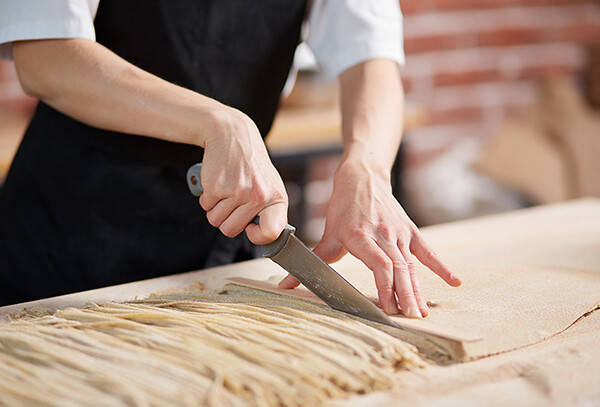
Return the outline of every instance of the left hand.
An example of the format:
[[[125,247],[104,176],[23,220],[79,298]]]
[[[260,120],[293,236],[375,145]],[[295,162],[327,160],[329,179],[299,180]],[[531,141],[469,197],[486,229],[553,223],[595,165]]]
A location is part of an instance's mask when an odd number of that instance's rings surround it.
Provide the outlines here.
[[[420,318],[428,315],[429,309],[421,291],[415,271],[415,257],[450,285],[458,287],[461,283],[459,277],[452,273],[423,239],[417,227],[409,218],[392,193],[388,174],[377,174],[373,167],[363,163],[346,161],[341,163],[334,178],[334,189],[328,208],[325,231],[321,241],[313,251],[326,262],[330,263],[338,261],[348,252],[360,260],[373,271],[381,306],[387,314],[396,314],[401,310],[403,314],[409,317]],[[295,288],[300,283],[290,275],[279,283],[280,288]]]

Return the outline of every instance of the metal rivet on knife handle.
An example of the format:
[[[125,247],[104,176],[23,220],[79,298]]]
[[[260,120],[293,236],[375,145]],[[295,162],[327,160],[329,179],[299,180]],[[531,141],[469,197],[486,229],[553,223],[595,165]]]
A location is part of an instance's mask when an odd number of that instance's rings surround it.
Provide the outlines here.
[[[201,182],[201,173],[202,163],[198,163],[193,165],[188,169],[186,177],[189,190],[194,196],[199,197],[203,194],[203,188]]]

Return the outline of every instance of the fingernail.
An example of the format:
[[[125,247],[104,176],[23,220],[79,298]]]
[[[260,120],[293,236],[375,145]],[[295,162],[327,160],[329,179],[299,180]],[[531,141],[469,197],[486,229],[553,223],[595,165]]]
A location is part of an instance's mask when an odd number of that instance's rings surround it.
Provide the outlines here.
[[[410,306],[407,311],[406,316],[412,318],[422,318],[422,316],[418,308],[414,306]]]
[[[391,315],[398,314],[400,311],[396,304],[391,303],[387,305],[385,311],[386,313]]]

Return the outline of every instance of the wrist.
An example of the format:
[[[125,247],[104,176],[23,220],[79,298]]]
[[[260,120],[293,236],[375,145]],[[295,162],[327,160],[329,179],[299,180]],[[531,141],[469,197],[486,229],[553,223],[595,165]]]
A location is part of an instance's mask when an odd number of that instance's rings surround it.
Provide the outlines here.
[[[393,164],[393,159],[389,160],[371,149],[366,145],[359,145],[359,143],[355,143],[352,147],[345,149],[339,167],[351,167],[358,171],[367,172],[373,175],[386,179],[390,179],[391,175],[391,171]]]
[[[356,178],[367,177],[377,179],[387,184],[391,184],[391,166],[381,162],[381,159],[375,155],[365,151],[351,152],[349,151],[344,153],[341,161],[334,175],[334,181],[351,178]]]
[[[236,136],[240,142],[245,132],[239,130],[245,119],[245,115],[241,112],[217,102],[215,104],[207,107],[203,107],[200,113],[196,115],[195,142],[199,147],[207,148],[216,143],[229,142],[230,136]]]
[[[250,117],[237,109],[221,104],[215,108],[206,110],[203,114],[201,121],[200,130],[197,135],[198,145],[208,150],[212,150],[226,152],[230,156],[234,156],[238,154],[248,159],[252,157],[268,160],[268,154],[264,143],[257,127]]]

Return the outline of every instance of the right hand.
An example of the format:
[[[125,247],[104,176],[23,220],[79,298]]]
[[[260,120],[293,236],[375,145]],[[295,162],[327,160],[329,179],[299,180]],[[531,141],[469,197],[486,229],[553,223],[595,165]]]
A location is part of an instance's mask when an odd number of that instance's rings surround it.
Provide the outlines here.
[[[196,145],[205,148],[201,181],[205,190],[199,203],[208,211],[208,221],[228,236],[235,236],[245,229],[251,241],[258,244],[268,243],[276,239],[287,223],[287,196],[281,179],[269,159],[265,146],[255,125],[246,115],[211,98],[165,81],[131,64],[100,44],[86,39],[54,39],[46,40],[16,41],[13,45],[13,55],[20,82],[27,93],[41,100],[66,115],[87,125],[107,130],[156,138],[172,142]],[[256,214],[260,216],[260,226],[251,223]]]
[[[206,210],[209,223],[219,228],[224,235],[232,238],[245,230],[251,243],[261,245],[273,242],[282,232],[287,222],[288,199],[282,179],[271,162],[264,143],[256,126],[250,118],[238,110],[223,105],[223,108],[211,112],[211,119],[206,129],[205,148],[201,177],[204,191],[199,200],[201,207]],[[260,216],[260,226],[251,222],[256,216]]]

